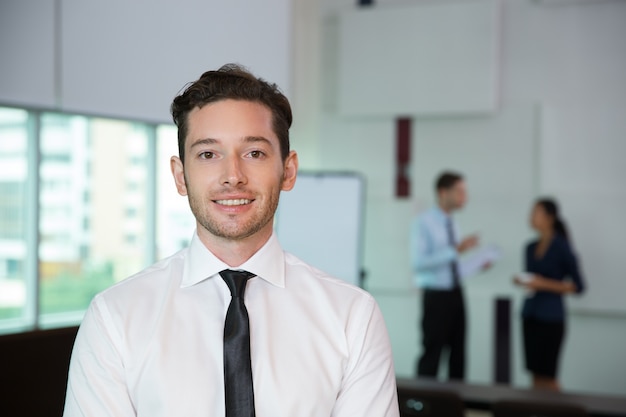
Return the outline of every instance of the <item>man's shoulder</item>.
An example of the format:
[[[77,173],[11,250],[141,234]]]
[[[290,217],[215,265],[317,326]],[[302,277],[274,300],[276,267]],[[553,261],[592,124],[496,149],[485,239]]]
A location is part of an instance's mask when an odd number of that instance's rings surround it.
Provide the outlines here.
[[[165,286],[169,286],[172,276],[182,276],[182,273],[186,249],[184,249],[176,253],[155,263],[136,273],[131,275],[99,293],[96,297],[112,298],[114,299],[123,296],[127,296],[131,297],[151,292],[158,288]]]
[[[425,210],[418,213],[414,218],[413,223],[414,227],[422,230],[434,228],[439,228],[439,225],[442,224],[442,215],[440,211],[435,207],[430,208]]]
[[[434,206],[427,209],[421,211],[417,213],[418,214],[414,217],[419,221],[430,221],[434,220],[439,219],[442,217],[442,213],[440,209],[437,208],[439,207]]]
[[[340,293],[344,296],[348,297],[365,298],[373,298],[367,291],[360,287],[343,279],[334,276],[302,260],[289,252],[285,252],[285,262],[288,270],[287,275],[289,281],[289,285],[296,285],[304,289],[312,289],[317,288],[336,293]]]

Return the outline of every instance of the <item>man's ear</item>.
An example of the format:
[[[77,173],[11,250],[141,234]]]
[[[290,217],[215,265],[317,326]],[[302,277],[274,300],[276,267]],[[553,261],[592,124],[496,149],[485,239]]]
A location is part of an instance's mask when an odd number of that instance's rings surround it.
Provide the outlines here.
[[[187,189],[185,179],[183,162],[176,156],[172,156],[170,160],[170,165],[178,193],[182,196],[187,196]]]
[[[291,150],[284,163],[283,174],[283,179],[282,190],[287,191],[291,190],[294,186],[296,181],[298,166],[298,160],[297,153]]]

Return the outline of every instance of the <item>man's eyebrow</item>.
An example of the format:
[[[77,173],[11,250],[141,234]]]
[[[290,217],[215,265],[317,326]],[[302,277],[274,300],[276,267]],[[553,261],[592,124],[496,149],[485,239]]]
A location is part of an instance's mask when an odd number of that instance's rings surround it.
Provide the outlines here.
[[[271,141],[268,139],[264,137],[260,136],[248,136],[244,138],[244,141],[247,142],[251,143],[260,142],[266,143],[266,144],[271,146]]]
[[[202,139],[199,139],[195,141],[191,144],[190,149],[191,149],[197,146],[210,144],[214,144],[218,143],[218,140],[210,138],[206,138]]]
[[[209,138],[196,139],[191,145],[189,149],[193,149],[195,147],[203,145],[211,145],[220,143],[219,139]],[[262,136],[247,136],[243,138],[243,142],[252,143],[264,143],[271,147],[272,144],[270,140]]]

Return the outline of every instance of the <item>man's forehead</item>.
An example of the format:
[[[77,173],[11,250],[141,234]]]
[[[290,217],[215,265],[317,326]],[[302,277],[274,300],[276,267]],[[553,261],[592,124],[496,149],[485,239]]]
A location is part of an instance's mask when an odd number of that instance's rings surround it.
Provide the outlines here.
[[[255,101],[225,99],[215,102],[207,103],[201,107],[197,106],[189,113],[187,121],[188,125],[187,145],[191,147],[197,142],[206,144],[210,142],[217,143],[223,140],[234,140],[243,142],[266,141],[270,143],[280,143],[274,130],[273,117],[271,110],[266,106]]]

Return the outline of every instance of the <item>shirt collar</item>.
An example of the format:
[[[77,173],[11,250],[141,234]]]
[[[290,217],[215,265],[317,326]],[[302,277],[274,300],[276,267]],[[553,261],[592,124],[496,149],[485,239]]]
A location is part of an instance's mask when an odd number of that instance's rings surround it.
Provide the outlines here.
[[[211,251],[206,248],[195,231],[189,246],[184,268],[181,284],[182,288],[192,286],[205,280],[217,276],[219,272],[225,269],[239,269],[248,271],[268,282],[283,289],[285,285],[285,270],[284,253],[275,234],[272,234],[266,243],[249,259],[241,265],[236,267],[231,267],[226,264],[215,256]]]
[[[435,204],[433,208],[434,213],[442,220],[445,221],[447,221],[447,219],[452,219],[452,216],[449,214],[443,211],[439,205],[437,204]]]

